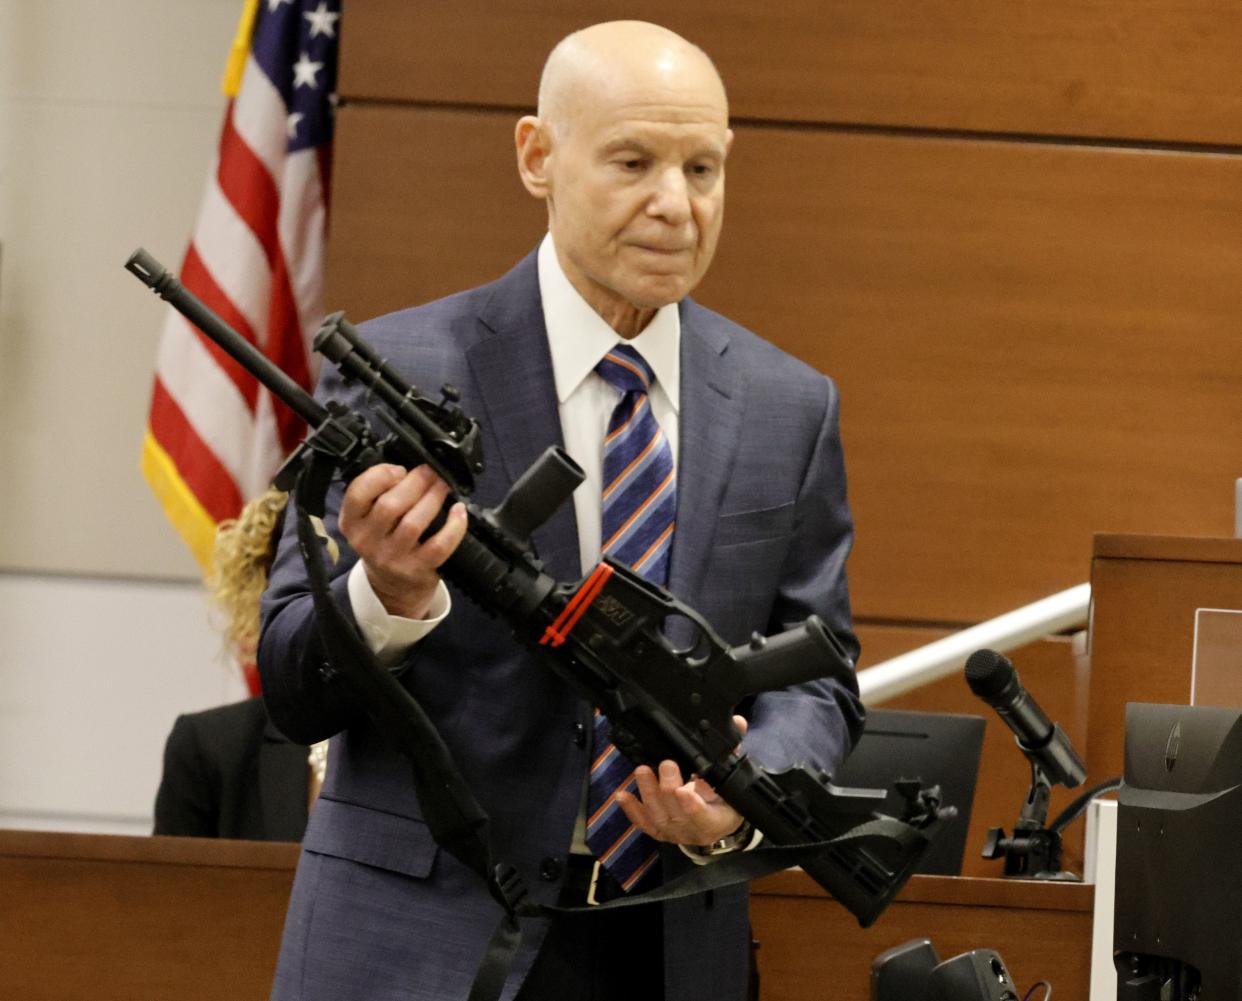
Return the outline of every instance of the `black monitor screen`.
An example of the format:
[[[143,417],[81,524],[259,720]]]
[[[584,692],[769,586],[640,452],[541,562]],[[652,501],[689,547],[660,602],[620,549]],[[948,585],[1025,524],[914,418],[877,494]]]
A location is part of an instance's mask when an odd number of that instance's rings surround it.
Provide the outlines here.
[[[958,815],[943,826],[916,871],[928,874],[957,875],[961,870],[985,727],[982,716],[869,709],[862,738],[832,780],[839,786],[891,789],[884,812],[900,816],[904,804],[890,786],[899,779],[918,779],[925,785],[940,785],[943,803],[957,807]]]

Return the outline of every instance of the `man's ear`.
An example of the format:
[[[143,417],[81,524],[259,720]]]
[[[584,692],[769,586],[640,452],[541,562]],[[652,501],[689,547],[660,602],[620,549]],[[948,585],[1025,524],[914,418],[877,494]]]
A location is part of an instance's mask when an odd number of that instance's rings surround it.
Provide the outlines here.
[[[547,166],[551,151],[551,140],[550,131],[537,117],[528,115],[518,121],[515,131],[515,141],[519,174],[526,189],[536,198],[547,199],[549,192]]]

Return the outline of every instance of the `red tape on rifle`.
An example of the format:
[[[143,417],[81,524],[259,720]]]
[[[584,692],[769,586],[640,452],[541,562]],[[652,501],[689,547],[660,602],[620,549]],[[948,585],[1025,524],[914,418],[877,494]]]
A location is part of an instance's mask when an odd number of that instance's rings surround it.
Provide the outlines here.
[[[605,563],[600,563],[570,600],[558,616],[547,628],[539,644],[557,647],[562,645],[581,617],[600,592],[613,573],[612,567]]]

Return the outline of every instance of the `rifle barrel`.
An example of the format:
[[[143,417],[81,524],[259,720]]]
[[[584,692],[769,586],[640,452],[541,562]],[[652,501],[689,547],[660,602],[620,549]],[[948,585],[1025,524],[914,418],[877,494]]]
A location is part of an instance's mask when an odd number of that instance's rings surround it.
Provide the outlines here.
[[[192,293],[183,286],[175,276],[143,248],[138,248],[125,263],[125,268],[171,305],[203,333],[248,370],[312,428],[316,428],[329,418],[329,412],[298,384],[265,356],[250,342],[222,321]]]

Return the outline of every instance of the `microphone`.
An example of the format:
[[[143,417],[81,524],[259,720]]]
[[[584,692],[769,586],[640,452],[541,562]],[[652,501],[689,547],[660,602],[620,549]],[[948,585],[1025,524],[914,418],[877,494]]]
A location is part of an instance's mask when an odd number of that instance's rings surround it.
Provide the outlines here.
[[[993,707],[1015,735],[1018,746],[1036,768],[1041,769],[1049,782],[1072,788],[1082,784],[1086,775],[1086,768],[1061,727],[1052,723],[1033,698],[1021,685],[1016,669],[1006,657],[993,650],[983,649],[971,654],[965,668],[965,678],[973,693]]]

